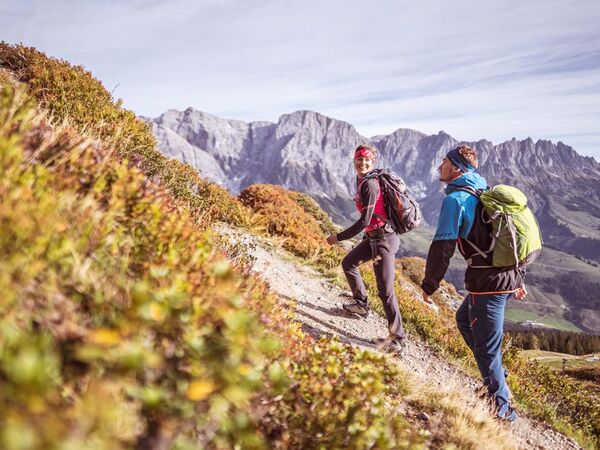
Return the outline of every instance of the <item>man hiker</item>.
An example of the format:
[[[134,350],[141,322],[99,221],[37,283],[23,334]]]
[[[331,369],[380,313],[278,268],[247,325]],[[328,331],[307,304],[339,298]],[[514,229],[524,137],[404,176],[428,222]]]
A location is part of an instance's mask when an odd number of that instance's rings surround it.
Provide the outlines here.
[[[346,255],[342,262],[342,267],[353,295],[353,302],[342,306],[346,311],[364,317],[369,314],[368,296],[358,268],[362,263],[372,260],[379,296],[383,304],[388,324],[389,337],[377,340],[376,344],[380,349],[393,353],[400,353],[406,336],[402,325],[401,316],[394,290],[395,268],[395,255],[399,247],[399,237],[388,223],[383,196],[377,178],[372,176],[376,155],[376,149],[369,145],[361,145],[356,148],[354,155],[354,167],[357,174],[355,204],[361,216],[353,225],[339,233],[328,237],[327,242],[332,245],[340,241],[352,238],[360,232],[365,230],[365,238]]]
[[[476,268],[471,266],[485,266],[479,261],[480,256],[473,246],[482,249],[491,248],[491,228],[482,218],[482,205],[477,196],[462,189],[485,190],[488,184],[475,170],[478,166],[477,152],[466,145],[461,145],[449,151],[439,167],[439,180],[447,184],[436,231],[428,253],[424,279],[422,283],[423,299],[426,303],[431,303],[430,297],[437,289],[446,272],[457,245],[461,254],[470,263],[465,274],[465,287],[469,293],[456,313],[457,326],[468,346],[472,350],[497,418],[508,421],[514,421],[518,416],[509,403],[509,389],[506,383],[501,351],[505,304],[512,293],[518,300],[526,296],[522,272],[517,268]]]

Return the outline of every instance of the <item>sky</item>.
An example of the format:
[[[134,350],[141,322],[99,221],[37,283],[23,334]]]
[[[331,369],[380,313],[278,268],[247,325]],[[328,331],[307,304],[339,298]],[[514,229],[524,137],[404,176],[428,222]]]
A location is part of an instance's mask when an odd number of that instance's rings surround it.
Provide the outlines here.
[[[596,0],[424,0],[420,2],[399,0],[195,0],[71,0],[0,0],[0,40],[13,44],[22,43],[89,69],[126,107],[143,116],[156,117],[167,110],[191,107],[228,119],[277,121],[280,115],[306,108],[352,124],[364,137],[391,133],[399,128],[411,128],[431,135],[443,130],[459,140],[473,141],[485,138],[497,144],[515,137],[561,141],[600,162],[600,1]]]

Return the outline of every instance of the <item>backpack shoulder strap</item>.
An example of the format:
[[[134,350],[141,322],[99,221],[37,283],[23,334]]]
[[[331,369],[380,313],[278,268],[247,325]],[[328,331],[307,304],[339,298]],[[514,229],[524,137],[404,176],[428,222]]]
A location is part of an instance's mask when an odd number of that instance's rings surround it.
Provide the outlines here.
[[[468,239],[461,239],[470,245],[475,251],[478,254],[482,257],[487,260],[490,255],[493,251],[496,241],[495,237],[492,232],[491,237],[492,239],[489,247],[487,251],[481,249]],[[466,192],[474,196],[479,200],[482,193],[483,193],[490,188],[488,187],[485,189],[476,189],[470,186],[461,186],[456,189],[456,191],[461,191]],[[478,266],[473,265],[472,257],[467,260],[467,266],[474,268],[492,268],[492,265]],[[484,216],[486,210],[482,209],[481,214],[481,220],[485,223],[489,223]]]
[[[379,174],[374,173],[370,173],[370,174],[362,178],[358,184],[357,182],[357,193],[360,195],[364,185],[365,185],[367,181],[374,179],[378,181],[379,183]]]
[[[375,169],[362,179],[359,188],[360,190],[366,181],[373,179],[378,182],[380,191],[383,193],[382,181],[385,180],[384,176],[386,173],[385,169]],[[387,223],[389,219],[373,211],[373,215]],[[383,197],[385,203],[385,194]]]
[[[485,192],[485,190],[481,189],[476,189],[470,186],[460,186],[455,189],[455,191],[461,191],[466,192],[478,198],[480,197],[483,192]]]

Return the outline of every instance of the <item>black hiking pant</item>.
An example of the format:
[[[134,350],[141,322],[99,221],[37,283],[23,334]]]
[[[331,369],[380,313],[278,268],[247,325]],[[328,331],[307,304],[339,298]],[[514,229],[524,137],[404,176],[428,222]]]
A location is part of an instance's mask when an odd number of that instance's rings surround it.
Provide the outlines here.
[[[378,295],[382,302],[388,323],[390,335],[400,339],[406,338],[394,288],[395,280],[395,255],[399,247],[399,236],[394,233],[387,233],[376,239],[365,238],[346,255],[342,262],[342,267],[355,300],[368,307],[368,297],[366,289],[358,268],[363,263],[376,258],[373,265],[378,291]]]

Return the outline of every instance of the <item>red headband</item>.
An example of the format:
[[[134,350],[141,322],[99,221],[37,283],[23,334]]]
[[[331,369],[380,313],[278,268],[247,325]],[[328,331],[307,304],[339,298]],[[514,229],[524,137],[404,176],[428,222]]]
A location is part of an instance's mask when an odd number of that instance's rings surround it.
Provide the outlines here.
[[[359,147],[355,152],[354,156],[354,160],[362,156],[372,160],[376,159],[374,154],[371,150],[366,147]]]

